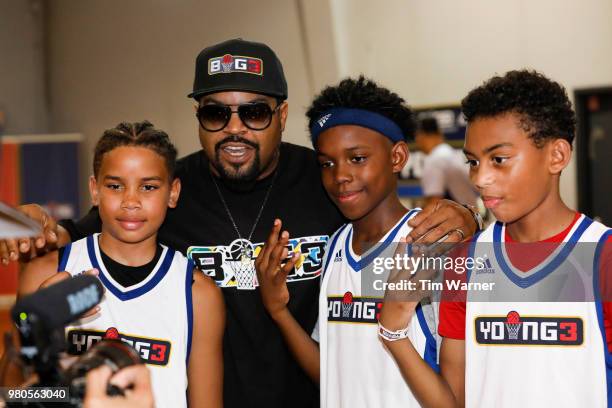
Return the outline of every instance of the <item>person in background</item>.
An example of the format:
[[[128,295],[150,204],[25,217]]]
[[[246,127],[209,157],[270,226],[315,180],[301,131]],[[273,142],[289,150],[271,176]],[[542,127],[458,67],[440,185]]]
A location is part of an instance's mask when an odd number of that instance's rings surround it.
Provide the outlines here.
[[[427,117],[419,121],[415,138],[416,145],[425,155],[421,180],[421,184],[427,204],[434,203],[444,198],[449,198],[459,203],[475,206],[477,202],[478,194],[469,179],[469,169],[461,152],[453,148],[446,142],[436,119],[432,117]]]

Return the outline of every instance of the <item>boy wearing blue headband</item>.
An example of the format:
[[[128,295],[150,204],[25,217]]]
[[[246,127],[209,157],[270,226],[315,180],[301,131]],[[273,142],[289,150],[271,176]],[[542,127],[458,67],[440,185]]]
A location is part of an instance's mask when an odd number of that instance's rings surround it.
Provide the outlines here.
[[[269,239],[255,262],[264,305],[278,326],[299,363],[313,380],[320,383],[321,407],[419,407],[418,402],[403,379],[400,370],[377,336],[378,313],[382,305],[382,297],[367,293],[362,283],[364,272],[391,242],[397,242],[412,230],[406,222],[419,211],[406,209],[401,203],[397,194],[397,175],[407,162],[409,154],[405,138],[414,132],[413,114],[400,96],[364,78],[342,80],[339,85],[326,88],[314,101],[307,113],[313,145],[317,153],[325,189],[350,223],[340,228],[330,239],[325,250],[319,305],[319,320],[311,338],[297,323],[292,316],[286,277],[295,264],[304,258],[298,252],[287,258],[288,233],[281,230],[281,220],[276,220]],[[408,335],[422,357],[437,369],[436,342],[432,333],[437,312],[431,303],[424,303],[417,308],[418,319],[413,319],[408,329]],[[447,240],[459,241],[463,234],[452,233]]]

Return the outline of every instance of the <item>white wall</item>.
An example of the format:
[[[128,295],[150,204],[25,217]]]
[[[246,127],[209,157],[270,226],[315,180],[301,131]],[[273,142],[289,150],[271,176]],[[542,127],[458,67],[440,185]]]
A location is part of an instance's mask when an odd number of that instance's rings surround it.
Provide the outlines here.
[[[512,0],[380,0],[236,0],[229,2],[206,0],[132,0],[127,2],[115,0],[55,0],[48,3],[48,84],[51,106],[51,130],[59,132],[82,132],[86,138],[83,166],[83,184],[89,171],[93,146],[103,129],[113,126],[119,121],[148,119],[172,135],[182,155],[198,150],[197,126],[191,101],[185,97],[192,85],[195,56],[204,46],[237,36],[269,43],[283,61],[289,85],[290,116],[284,139],[295,143],[308,144],[304,111],[314,94],[327,84],[335,83],[342,77],[364,73],[398,92],[413,106],[458,102],[469,90],[494,74],[521,67],[536,68],[565,85],[571,94],[576,87],[612,84],[612,3],[608,0]],[[573,163],[562,178],[562,193],[568,204],[576,206],[575,167]]]
[[[511,1],[493,0],[386,0],[378,2],[366,0],[331,0],[339,73],[341,77],[364,73],[396,91],[413,106],[458,102],[470,90],[494,74],[525,67],[537,69],[564,85],[573,98],[573,90],[580,87],[612,84],[612,3],[608,0],[515,0]],[[561,181],[561,192],[567,203],[573,207],[577,206],[576,171],[574,161],[564,174]]]
[[[4,113],[6,122],[4,132],[6,134],[35,133],[48,131],[48,117],[46,92],[43,32],[44,22],[43,15],[44,11],[42,0],[0,0],[0,110]]]
[[[161,0],[100,1],[92,0],[55,0],[49,3],[49,60],[53,131],[82,132],[86,137],[82,176],[84,186],[89,173],[93,147],[103,130],[123,121],[149,120],[169,133],[177,145],[181,156],[199,149],[193,101],[186,97],[192,88],[196,56],[204,47],[230,38],[241,37],[267,43],[276,51],[284,66],[289,88],[289,119],[283,138],[293,143],[308,144],[304,111],[312,96],[312,73],[306,60],[305,41],[301,36],[303,24],[312,24],[309,16],[300,21],[300,7],[304,15],[312,15],[313,4],[282,0],[234,1],[212,1],[184,0],[180,2]],[[324,47],[313,53],[326,52]]]

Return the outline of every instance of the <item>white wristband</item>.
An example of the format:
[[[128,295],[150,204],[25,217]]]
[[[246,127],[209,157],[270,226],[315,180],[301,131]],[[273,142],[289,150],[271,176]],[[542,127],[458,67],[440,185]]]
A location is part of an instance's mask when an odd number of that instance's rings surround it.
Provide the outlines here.
[[[378,335],[385,340],[390,341],[396,341],[401,340],[408,337],[409,330],[409,326],[403,329],[397,331],[393,331],[389,330],[383,326],[379,321],[378,324]]]

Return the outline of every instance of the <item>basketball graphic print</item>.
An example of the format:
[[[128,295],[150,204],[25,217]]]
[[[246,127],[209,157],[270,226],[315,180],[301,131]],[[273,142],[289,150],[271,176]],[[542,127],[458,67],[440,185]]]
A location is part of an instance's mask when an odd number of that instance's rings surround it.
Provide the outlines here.
[[[348,291],[344,294],[342,302],[342,316],[345,317],[350,317],[351,310],[353,305],[353,297],[352,292]]]
[[[118,330],[114,327],[111,327],[107,329],[104,336],[104,339],[111,339],[118,340],[120,339],[120,335]]]
[[[227,73],[231,72],[231,70],[233,63],[233,59],[232,55],[227,54],[222,57],[221,63],[223,72]]]
[[[256,271],[255,269],[253,257],[254,250],[253,245],[249,240],[243,239],[235,239],[230,245],[228,249],[229,253],[229,258],[227,262],[232,270],[237,281],[237,289],[246,290],[253,290],[257,285]]]
[[[508,335],[510,340],[516,340],[518,337],[518,333],[522,324],[519,313],[515,311],[512,311],[507,314],[507,320],[505,324]]]

